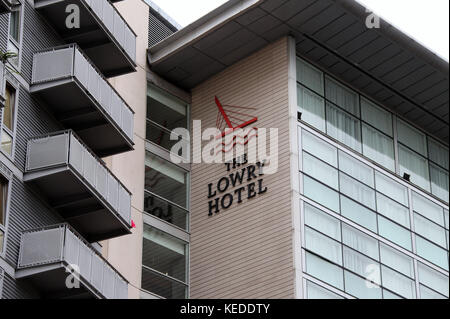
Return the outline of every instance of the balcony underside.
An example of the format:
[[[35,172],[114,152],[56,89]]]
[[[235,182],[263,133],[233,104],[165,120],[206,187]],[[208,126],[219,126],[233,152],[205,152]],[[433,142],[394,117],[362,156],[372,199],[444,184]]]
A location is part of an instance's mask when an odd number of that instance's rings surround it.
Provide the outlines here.
[[[69,274],[66,270],[65,264],[61,262],[49,265],[44,265],[27,269],[18,270],[16,273],[16,279],[25,280],[38,290],[41,295],[44,299],[96,299],[101,298],[87,285],[82,280],[78,288],[70,289],[66,287],[66,280]]]
[[[89,242],[95,242],[124,235],[131,233],[125,221],[111,210],[99,196],[87,184],[83,179],[68,166],[63,167],[43,170],[35,172],[26,173],[23,180],[36,187],[35,188],[60,215],[77,231]]]
[[[30,91],[34,94],[38,96],[50,107],[58,121],[62,123],[65,128],[72,129],[99,157],[104,157],[133,150],[133,144],[108,118],[106,114],[98,109],[94,101],[78,84],[74,79],[67,79],[58,81],[33,85]]]
[[[112,77],[129,73],[135,71],[136,65],[133,61],[124,51],[112,36],[106,31],[105,27],[98,20],[92,11],[87,9],[85,5],[73,0],[67,1],[43,1],[35,1],[35,9],[43,15],[67,43],[77,43],[83,50],[102,73],[107,77]],[[69,4],[77,4],[80,9],[80,28],[76,28],[70,29],[66,27],[66,22],[67,16],[66,9]]]

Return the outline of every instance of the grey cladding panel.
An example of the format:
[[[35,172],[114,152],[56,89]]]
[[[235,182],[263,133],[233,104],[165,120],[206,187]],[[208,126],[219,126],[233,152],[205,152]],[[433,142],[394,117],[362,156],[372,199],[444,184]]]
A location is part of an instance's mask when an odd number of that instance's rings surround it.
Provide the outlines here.
[[[150,12],[149,17],[149,36],[148,43],[149,47],[150,47],[154,45],[173,34],[174,32]]]

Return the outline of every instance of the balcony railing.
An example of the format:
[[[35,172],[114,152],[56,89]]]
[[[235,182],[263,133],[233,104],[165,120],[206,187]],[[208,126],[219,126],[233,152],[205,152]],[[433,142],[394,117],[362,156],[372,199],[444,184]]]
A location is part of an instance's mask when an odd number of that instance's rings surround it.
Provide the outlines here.
[[[48,201],[51,206],[86,239],[90,242],[94,242],[124,235],[130,233],[131,215],[131,194],[107,168],[102,161],[93,154],[73,132],[69,130],[31,139],[28,141],[26,167],[23,181],[33,184],[36,188]]]
[[[98,252],[67,224],[62,224],[34,230],[24,231],[21,236],[19,257],[16,278],[27,279],[47,298],[84,298],[127,299],[128,293],[128,283]]]
[[[40,96],[43,101],[51,108],[57,118],[67,129],[73,129],[94,152],[101,157],[112,155],[133,149],[133,135],[134,113],[121,97],[84,54],[77,45],[72,44],[35,53],[33,59],[33,68],[31,92]]]
[[[13,11],[18,8],[21,4],[21,1],[19,0],[0,0],[0,14],[7,13]]]
[[[72,43],[76,42],[86,53],[103,74],[108,77],[120,75],[134,71],[136,66],[136,35],[111,2],[107,0],[81,0],[77,1],[59,0],[34,0],[35,8],[45,17],[64,40],[68,43]],[[66,10],[70,4],[76,4],[79,9],[80,24],[79,28],[67,24],[67,18],[69,14]]]

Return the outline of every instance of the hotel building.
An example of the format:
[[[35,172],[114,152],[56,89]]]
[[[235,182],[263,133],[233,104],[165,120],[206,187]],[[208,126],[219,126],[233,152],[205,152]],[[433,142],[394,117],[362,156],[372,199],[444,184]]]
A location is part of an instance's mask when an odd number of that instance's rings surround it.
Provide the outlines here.
[[[3,69],[1,126],[0,295],[4,298],[237,298],[429,299],[449,297],[449,149],[448,63],[353,0],[231,0],[183,29],[150,0],[107,1],[79,0],[80,28],[68,29],[65,10],[74,1],[5,0],[1,2],[0,50],[19,53]],[[189,159],[206,156],[195,140],[199,122],[205,128],[231,129],[253,126],[261,136],[264,129],[277,129],[277,152],[270,156],[278,170],[268,173],[261,157],[257,163],[208,164],[203,161],[187,160],[175,145],[190,146]],[[66,285],[74,268],[81,282],[80,289]],[[189,136],[181,134],[179,128],[192,132]]]

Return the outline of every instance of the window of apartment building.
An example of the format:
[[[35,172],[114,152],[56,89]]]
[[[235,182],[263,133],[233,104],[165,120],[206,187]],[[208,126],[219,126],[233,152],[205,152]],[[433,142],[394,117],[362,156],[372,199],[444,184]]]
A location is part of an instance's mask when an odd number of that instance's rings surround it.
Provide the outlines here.
[[[7,202],[8,196],[8,182],[0,176],[0,198],[1,202],[0,207],[0,253],[3,253],[5,235],[6,223]]]
[[[142,281],[141,285],[142,289],[167,299],[182,299],[187,298],[188,284],[187,286],[188,252],[188,243],[181,240],[151,226],[144,224],[143,245],[143,252]]]
[[[312,201],[303,203],[304,227],[303,247],[305,251],[306,265],[305,271],[311,276],[327,284],[358,298],[411,298],[448,297],[448,290],[435,278],[439,278],[448,286],[448,276],[442,275],[449,270],[448,254],[449,254],[448,208],[436,200],[432,200],[406,184],[400,182],[363,162],[338,143],[331,144],[330,140],[310,129],[302,128],[300,132],[301,140],[301,164],[304,196]],[[329,295],[329,292],[307,283],[304,289],[313,297],[317,295]],[[435,268],[423,268],[421,278],[416,278],[415,259],[421,263],[423,259]],[[366,282],[367,277],[371,280],[373,285],[372,289],[367,289]],[[353,228],[350,223],[358,225],[360,229]],[[379,240],[373,235],[378,235],[386,240]],[[334,212],[333,216],[326,211]]]
[[[168,161],[147,151],[145,162],[145,197],[144,210],[148,213],[187,231],[188,223],[188,192],[189,172]]]
[[[20,9],[10,13],[9,28],[9,38],[7,50],[16,54],[19,55],[20,48],[21,26],[21,11]],[[10,61],[15,67],[19,67],[19,58],[18,56],[10,60]]]
[[[13,151],[13,135],[15,122],[16,102],[16,91],[11,85],[7,84],[5,90],[5,105],[2,111],[1,139],[1,150],[5,153],[11,156]]]
[[[297,62],[297,83],[298,107],[302,121],[329,136],[335,140],[389,170],[407,178],[415,185],[448,203],[449,199],[449,151],[447,147],[395,116],[390,112],[377,105],[298,57]]]
[[[161,90],[150,85],[148,89],[147,106],[147,122],[146,139],[151,142],[169,151],[171,150],[172,146],[182,140],[180,135],[177,140],[171,140],[170,136],[173,129],[180,128],[188,129],[188,105],[180,100]]]

